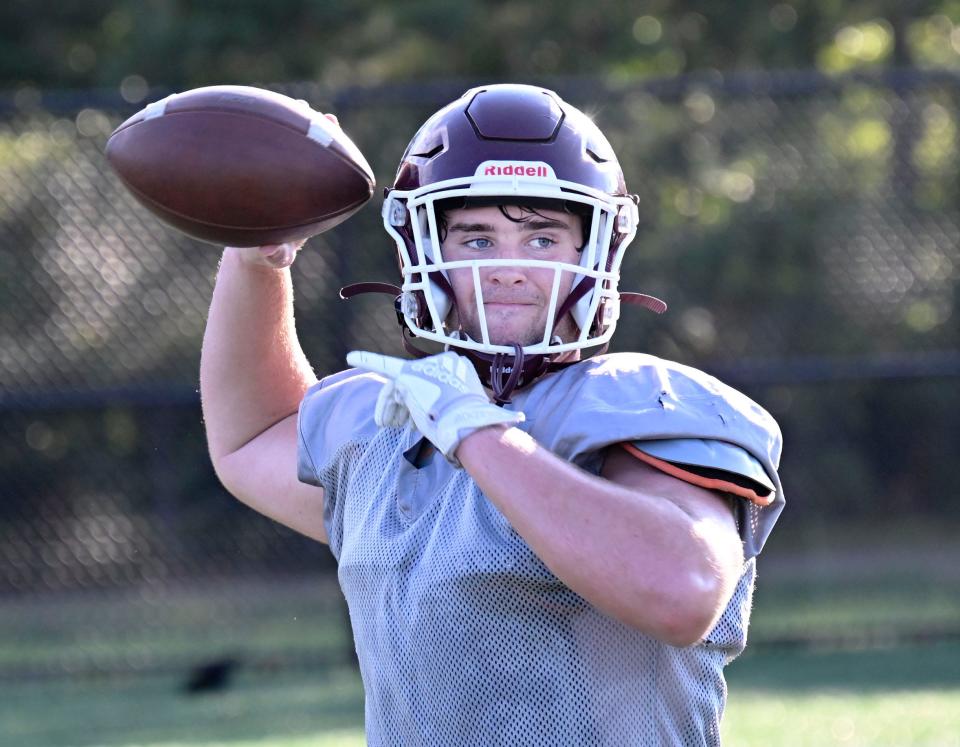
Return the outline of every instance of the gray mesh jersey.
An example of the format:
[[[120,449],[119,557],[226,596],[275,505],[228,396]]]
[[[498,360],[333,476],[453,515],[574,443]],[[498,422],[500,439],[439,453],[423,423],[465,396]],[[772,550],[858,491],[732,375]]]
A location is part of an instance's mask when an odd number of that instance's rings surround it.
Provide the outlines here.
[[[541,562],[463,470],[454,470],[441,455],[419,459],[421,436],[411,427],[378,429],[372,415],[383,379],[351,369],[329,377],[310,390],[300,411],[299,479],[325,488],[324,521],[349,609],[364,686],[367,739],[370,745],[434,745],[445,747],[507,745],[598,746],[719,744],[719,721],[727,693],[722,668],[744,648],[754,579],[754,560],[784,503],[777,475],[781,434],[772,419],[749,399],[697,370],[637,353],[594,357],[549,376],[514,396],[513,406],[528,416],[521,427],[553,452],[595,474],[601,469],[604,447],[621,442],[676,442],[687,437],[722,442],[765,470],[776,489],[775,501],[764,507],[736,498],[738,521],[748,560],[730,604],[704,642],[684,649],[669,646],[601,614],[562,584]]]

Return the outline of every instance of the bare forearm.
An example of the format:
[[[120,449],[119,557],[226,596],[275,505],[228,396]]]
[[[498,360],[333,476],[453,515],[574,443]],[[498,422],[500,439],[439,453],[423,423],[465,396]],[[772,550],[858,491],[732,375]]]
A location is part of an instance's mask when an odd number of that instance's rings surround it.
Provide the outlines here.
[[[213,296],[202,348],[200,372],[201,395],[210,451],[214,460],[237,449],[254,437],[297,410],[305,392],[316,380],[298,342],[294,325],[292,284],[289,271],[250,266],[242,262],[236,252],[228,249],[224,253]]]
[[[535,552],[564,583],[602,611],[653,636],[678,645],[690,644],[711,624],[729,596],[729,573],[718,568],[724,561],[713,554],[709,522],[697,522],[675,503],[589,474],[554,456],[517,428],[491,427],[476,432],[462,442],[456,454],[475,481]]]

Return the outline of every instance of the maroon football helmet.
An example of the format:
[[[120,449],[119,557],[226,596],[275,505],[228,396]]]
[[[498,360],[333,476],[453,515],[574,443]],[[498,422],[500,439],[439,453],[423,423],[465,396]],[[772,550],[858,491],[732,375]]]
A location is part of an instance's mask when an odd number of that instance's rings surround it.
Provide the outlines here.
[[[564,101],[552,91],[532,86],[508,84],[474,88],[429,118],[416,134],[403,157],[392,189],[387,190],[383,210],[384,227],[396,241],[403,281],[397,301],[398,314],[408,333],[404,340],[410,352],[409,335],[439,342],[471,358],[499,401],[508,401],[510,391],[559,366],[552,361],[567,351],[605,347],[614,330],[619,313],[619,269],[624,250],[635,235],[638,220],[637,197],[628,194],[617,158],[605,136],[585,114]],[[479,207],[494,205],[509,205],[574,212],[582,217],[584,243],[577,264],[531,260],[489,259],[448,261],[442,251],[442,211],[451,207]],[[485,267],[511,264],[548,268],[554,272],[553,295],[540,339],[494,345],[488,331],[478,271]],[[457,268],[470,268],[476,279],[476,312],[480,325],[480,339],[473,339],[457,326],[457,303],[447,273]],[[578,331],[572,340],[554,334],[560,320],[570,313]],[[665,305],[647,297],[640,297],[645,305],[662,312]]]

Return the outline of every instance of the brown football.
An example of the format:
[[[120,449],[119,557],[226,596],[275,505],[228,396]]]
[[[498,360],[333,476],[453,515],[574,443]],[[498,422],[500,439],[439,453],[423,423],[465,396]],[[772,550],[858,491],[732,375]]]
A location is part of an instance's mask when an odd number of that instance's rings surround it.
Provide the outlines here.
[[[256,246],[304,239],[330,229],[356,212],[373,195],[374,175],[360,151],[338,126],[303,102],[268,90],[242,86],[211,86],[175,94],[147,106],[118,127],[107,140],[106,155],[117,174],[136,199],[165,223],[195,238],[220,245]]]

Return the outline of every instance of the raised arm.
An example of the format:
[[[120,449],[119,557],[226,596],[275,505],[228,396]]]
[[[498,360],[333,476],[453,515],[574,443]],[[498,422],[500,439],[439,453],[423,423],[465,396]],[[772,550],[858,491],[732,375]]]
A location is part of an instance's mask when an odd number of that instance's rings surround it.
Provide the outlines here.
[[[202,405],[210,455],[219,479],[232,494],[257,511],[317,540],[326,541],[322,519],[323,490],[297,481],[297,409],[307,389],[317,381],[297,339],[293,311],[293,293],[289,267],[282,266],[292,261],[293,250],[277,248],[271,250],[226,248],[222,257],[203,342],[200,371]]]

